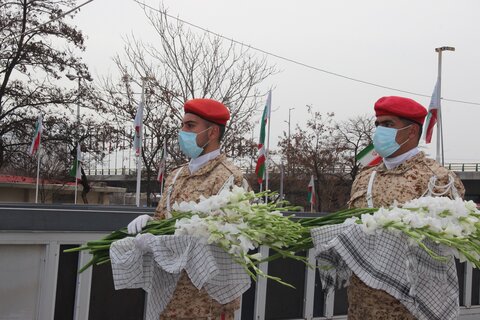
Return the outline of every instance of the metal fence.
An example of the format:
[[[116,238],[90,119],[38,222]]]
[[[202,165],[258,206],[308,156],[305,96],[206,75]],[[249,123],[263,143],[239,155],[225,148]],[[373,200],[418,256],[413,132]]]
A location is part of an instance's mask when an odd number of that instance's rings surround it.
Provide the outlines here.
[[[460,172],[479,172],[480,167],[480,163],[450,163],[445,165],[448,169],[453,171]]]

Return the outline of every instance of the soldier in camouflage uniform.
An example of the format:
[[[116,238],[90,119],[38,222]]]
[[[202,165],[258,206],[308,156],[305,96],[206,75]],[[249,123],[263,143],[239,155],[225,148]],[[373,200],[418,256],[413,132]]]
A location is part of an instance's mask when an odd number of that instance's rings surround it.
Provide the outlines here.
[[[413,100],[400,97],[383,97],[375,103],[376,121],[376,129],[373,139],[375,150],[383,159],[383,163],[373,167],[366,167],[358,175],[353,184],[349,204],[350,208],[371,207],[389,207],[395,202],[402,203],[426,195],[455,197],[464,195],[464,189],[463,185],[457,176],[433,160],[426,157],[424,153],[419,151],[417,147],[420,138],[425,117],[427,113],[425,108]],[[415,318],[399,301],[384,291],[369,287],[353,273],[348,288],[348,300],[349,304],[348,315],[348,320],[411,320]]]
[[[209,99],[193,99],[185,103],[182,129],[179,133],[179,140],[180,148],[185,155],[190,158],[190,162],[174,170],[167,179],[165,185],[165,191],[155,213],[155,219],[169,218],[171,207],[175,202],[190,201],[198,201],[201,196],[208,197],[218,194],[221,190],[229,188],[234,185],[248,187],[241,171],[220,152],[220,142],[224,132],[226,124],[230,117],[228,109],[222,103]],[[211,298],[204,289],[198,290],[192,283],[185,272],[182,272],[175,291],[171,300],[160,316],[160,320],[187,319],[232,320],[234,316],[234,311],[240,307],[239,299],[224,305]],[[129,224],[129,232],[133,234],[139,232],[146,224],[150,217],[140,216]]]

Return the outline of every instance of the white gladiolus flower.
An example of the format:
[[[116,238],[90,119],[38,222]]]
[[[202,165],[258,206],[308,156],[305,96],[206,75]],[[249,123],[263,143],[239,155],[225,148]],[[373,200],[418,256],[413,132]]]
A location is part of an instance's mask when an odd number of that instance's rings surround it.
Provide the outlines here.
[[[404,223],[414,228],[421,228],[428,224],[428,222],[417,214],[418,213],[413,212],[409,212],[404,215],[403,214],[402,220]]]
[[[219,228],[219,231],[223,233],[226,233],[234,235],[238,234],[241,232],[238,224],[226,223],[228,224],[226,224]]]
[[[375,232],[378,226],[377,222],[373,216],[368,214],[362,214],[361,219],[362,223],[361,226],[363,231],[368,234],[375,234]]]
[[[356,217],[352,217],[347,219],[343,222],[343,224],[348,225],[358,224],[357,223],[358,220],[360,220]]]
[[[471,212],[476,212],[478,213],[477,205],[474,203],[476,202],[474,202],[470,200],[471,201],[466,201],[465,203],[465,207]]]
[[[269,213],[272,215],[280,216],[284,216],[283,215],[280,211],[273,211]]]
[[[241,247],[241,246],[236,245],[232,244],[228,252],[229,253],[235,256],[241,256],[244,252],[244,251]]]
[[[444,230],[445,233],[450,236],[462,237],[463,236],[462,231],[463,231],[461,227],[461,226],[453,224],[449,224]]]
[[[252,260],[262,260],[260,253],[249,256],[248,252],[262,244],[266,244],[271,248],[280,250],[293,244],[291,236],[297,231],[289,231],[288,238],[286,232],[282,230],[285,221],[281,212],[277,211],[272,206],[267,210],[264,204],[251,204],[254,194],[238,187],[234,187],[230,190],[224,190],[217,195],[207,198],[202,196],[198,203],[190,202],[174,203],[173,210],[194,213],[191,217],[177,220],[175,224],[175,235],[188,235],[197,237],[201,242],[218,245],[227,251],[245,266],[254,267]],[[371,235],[379,233],[386,229],[395,234],[405,233],[410,245],[416,245],[425,238],[450,246],[456,241],[478,233],[477,226],[480,226],[479,211],[473,202],[465,202],[460,199],[453,200],[445,197],[423,197],[408,202],[401,206],[396,202],[391,208],[381,208],[371,214],[361,214],[360,218],[356,217],[345,217],[343,225],[354,225],[359,224],[361,229],[367,234]],[[471,259],[479,259],[479,254],[475,249],[460,247],[452,249],[452,253],[457,257],[464,259],[464,253]],[[442,243],[442,239],[449,240]],[[288,223],[297,224],[291,221]]]
[[[250,258],[255,260],[259,261],[263,258],[262,257],[261,253],[257,253],[250,255]]]
[[[430,229],[435,232],[442,232],[443,230],[441,221],[432,217],[426,217],[424,220],[427,226],[428,224],[429,228]]]
[[[255,247],[250,239],[243,235],[239,235],[238,238],[238,239],[240,242],[240,248],[241,246],[244,251],[245,252],[249,252],[247,251],[251,250],[255,249]]]

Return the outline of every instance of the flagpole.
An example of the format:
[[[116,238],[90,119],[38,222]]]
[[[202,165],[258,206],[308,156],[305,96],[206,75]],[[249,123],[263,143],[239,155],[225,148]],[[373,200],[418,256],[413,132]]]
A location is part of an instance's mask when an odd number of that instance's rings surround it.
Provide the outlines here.
[[[164,142],[161,163],[160,165],[163,166],[162,171],[163,169],[162,176],[160,187],[160,196],[164,195],[163,194],[163,190],[165,177],[166,169],[166,139]]]
[[[437,130],[436,153],[436,161],[442,164],[443,166],[443,142],[442,125],[442,121],[441,106],[437,111]],[[439,104],[441,105],[440,99],[441,97],[441,81],[442,59],[442,51],[438,49],[438,72],[437,76],[438,90]]]
[[[283,160],[280,165],[280,174],[281,172],[280,181],[280,198],[282,202],[284,199],[284,167]]]
[[[75,194],[74,201],[76,205],[77,203],[78,183],[78,176],[80,168],[81,155],[81,151],[79,141],[77,144],[76,151],[75,164],[76,168],[75,173]]]
[[[77,204],[77,196],[78,184],[78,180],[76,176],[75,177],[75,189],[74,204]],[[77,170],[79,169],[78,162],[78,160],[76,160],[77,164]]]
[[[267,126],[267,141],[265,153],[266,153],[265,166],[265,191],[269,191],[269,174],[268,170],[269,160],[269,147],[270,133],[271,113],[272,106],[271,99],[272,101],[271,95],[271,91],[270,89],[268,99],[270,99],[269,104],[267,120],[268,121]],[[265,196],[265,201],[267,204],[268,200],[268,196]]]
[[[444,146],[443,133],[442,112],[440,106],[437,111],[437,132],[436,161],[444,165]],[[441,85],[442,63],[442,51],[455,51],[455,47],[448,47],[444,46],[444,47],[435,48],[435,51],[438,52],[438,74],[437,78],[438,86],[438,102],[441,106]]]
[[[163,194],[164,179],[162,175],[161,187],[160,185],[161,189],[160,190],[160,196],[164,195]]]
[[[36,188],[35,203],[38,203],[39,184],[39,174],[40,166],[41,148],[41,137],[40,135],[38,151],[37,152],[37,169],[36,184]]]
[[[141,178],[141,165],[143,134],[143,125],[140,125],[139,132],[139,152],[137,158],[137,171],[136,192],[136,206],[140,208],[140,200]],[[142,83],[141,102],[143,105],[144,101],[144,91],[145,81],[143,78]],[[143,123],[143,111],[142,113],[142,119],[139,120]]]

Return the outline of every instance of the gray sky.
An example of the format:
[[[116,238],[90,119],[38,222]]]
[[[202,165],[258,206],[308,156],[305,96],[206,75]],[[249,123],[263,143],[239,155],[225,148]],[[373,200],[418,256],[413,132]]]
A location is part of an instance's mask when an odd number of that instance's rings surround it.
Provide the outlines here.
[[[441,46],[453,46],[457,51],[443,53],[442,97],[480,103],[480,36],[480,0],[414,0],[392,1],[383,0],[343,1],[300,0],[296,1],[270,0],[253,1],[203,0],[165,0],[164,4],[172,15],[252,46],[329,71],[370,82],[428,95],[432,93],[437,74],[437,55],[433,48]],[[272,57],[267,58],[283,72],[264,82],[265,91],[271,87],[275,88],[272,95],[273,108],[279,108],[272,116],[271,147],[275,147],[278,135],[287,130],[288,108],[294,107],[292,123],[304,124],[307,103],[322,112],[336,112],[336,120],[344,120],[354,115],[373,114],[373,103],[384,95],[400,95],[412,98],[427,107],[430,99],[370,86],[336,77],[300,66]],[[156,41],[151,28],[147,23],[141,8],[131,0],[97,0],[85,6],[74,20],[87,37],[85,59],[95,77],[116,73],[111,58],[124,47],[122,37],[132,33],[145,40]],[[446,162],[480,162],[480,148],[477,141],[480,136],[480,106],[442,101]],[[151,6],[158,7],[158,1],[144,0]]]

